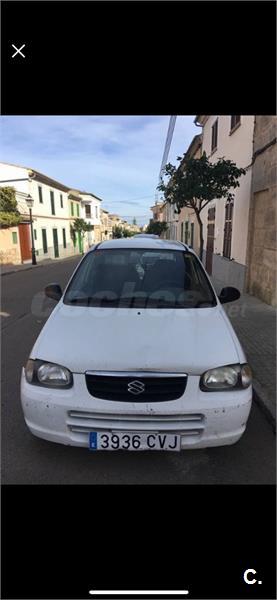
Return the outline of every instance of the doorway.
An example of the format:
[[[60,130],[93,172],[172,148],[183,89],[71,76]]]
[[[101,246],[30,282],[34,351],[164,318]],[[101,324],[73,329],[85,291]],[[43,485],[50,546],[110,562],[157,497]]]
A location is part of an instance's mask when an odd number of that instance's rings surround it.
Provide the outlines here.
[[[55,258],[59,257],[59,253],[58,236],[57,229],[53,229],[53,236],[54,252],[54,256]]]
[[[31,246],[30,229],[30,225],[28,224],[19,224],[18,227],[19,233],[19,237],[21,254],[21,258],[22,262],[26,260],[30,260],[31,258]]]
[[[208,210],[208,216],[207,235],[206,258],[206,269],[209,275],[212,275],[213,258],[214,246],[215,221],[215,207],[213,207]]]
[[[83,241],[81,233],[82,232],[78,232],[78,240],[79,252],[82,253],[83,253]]]

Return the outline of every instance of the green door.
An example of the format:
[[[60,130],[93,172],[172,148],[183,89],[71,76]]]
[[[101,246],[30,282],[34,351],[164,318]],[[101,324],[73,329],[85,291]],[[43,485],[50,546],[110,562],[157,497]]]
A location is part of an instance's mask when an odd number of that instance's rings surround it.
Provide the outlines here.
[[[59,257],[58,237],[57,229],[53,229],[53,237],[54,251],[54,255],[55,257]]]
[[[83,251],[83,242],[82,237],[80,232],[78,232],[78,240],[79,252],[82,253]]]

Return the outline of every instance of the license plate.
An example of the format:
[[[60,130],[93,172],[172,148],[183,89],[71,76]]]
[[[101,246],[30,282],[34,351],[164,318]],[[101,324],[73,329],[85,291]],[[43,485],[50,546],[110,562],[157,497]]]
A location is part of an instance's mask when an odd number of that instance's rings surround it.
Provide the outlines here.
[[[181,436],[173,434],[152,433],[150,432],[144,433],[122,432],[112,433],[114,432],[90,432],[89,437],[89,450],[107,450],[111,451],[116,450],[128,450],[132,451],[149,450],[157,450],[180,451],[181,445]]]

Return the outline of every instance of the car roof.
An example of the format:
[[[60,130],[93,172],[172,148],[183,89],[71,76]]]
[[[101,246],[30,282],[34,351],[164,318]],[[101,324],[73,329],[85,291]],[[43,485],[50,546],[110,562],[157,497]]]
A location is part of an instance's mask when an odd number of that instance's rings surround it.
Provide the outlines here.
[[[138,249],[167,250],[191,251],[191,249],[186,245],[179,241],[173,240],[167,240],[159,238],[139,237],[139,238],[134,236],[129,238],[122,238],[103,241],[97,244],[97,249],[118,249],[123,248],[128,249]],[[96,246],[95,246],[89,251],[93,251]]]
[[[159,236],[154,234],[137,234],[132,237],[138,238],[137,237],[155,238],[159,238]]]

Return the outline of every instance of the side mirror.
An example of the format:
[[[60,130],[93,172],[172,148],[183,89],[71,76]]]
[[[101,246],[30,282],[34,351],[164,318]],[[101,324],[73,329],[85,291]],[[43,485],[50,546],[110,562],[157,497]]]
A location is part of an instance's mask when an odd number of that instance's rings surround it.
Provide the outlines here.
[[[59,301],[62,296],[62,290],[59,284],[54,283],[46,286],[44,291],[46,296],[57,301]]]
[[[240,298],[240,291],[233,287],[224,287],[221,291],[219,297],[218,295],[219,300],[222,304],[234,301]]]

